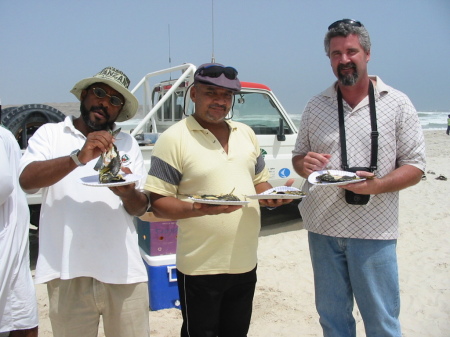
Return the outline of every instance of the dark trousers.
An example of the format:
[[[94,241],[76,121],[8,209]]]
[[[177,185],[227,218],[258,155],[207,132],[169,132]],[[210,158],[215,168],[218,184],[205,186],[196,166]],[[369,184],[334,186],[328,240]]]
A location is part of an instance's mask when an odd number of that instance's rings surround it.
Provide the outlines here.
[[[186,275],[177,270],[177,279],[183,319],[183,323],[180,337],[243,337],[247,336],[251,318],[253,298],[257,279],[255,267],[252,271],[240,274],[230,274],[202,275],[194,276]]]

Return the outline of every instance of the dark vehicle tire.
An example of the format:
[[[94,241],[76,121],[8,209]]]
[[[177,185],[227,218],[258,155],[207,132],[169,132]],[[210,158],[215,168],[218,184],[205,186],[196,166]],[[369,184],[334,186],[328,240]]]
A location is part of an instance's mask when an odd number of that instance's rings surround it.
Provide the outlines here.
[[[25,149],[27,147],[29,139],[39,127],[47,123],[55,123],[63,121],[66,116],[60,111],[50,106],[41,104],[29,104],[14,108],[11,107],[4,109],[2,113],[2,124],[11,131],[17,140],[21,149]]]
[[[29,104],[18,107],[9,107],[2,110],[2,124],[13,133],[18,142],[21,149],[25,149],[27,147],[29,139],[39,127],[47,123],[55,123],[63,121],[66,116],[60,111],[50,106],[41,104]],[[37,227],[39,226],[39,222],[41,205],[29,205],[30,215],[30,223]]]
[[[12,107],[10,107],[2,109],[1,114],[2,112],[2,117],[1,121],[3,122],[5,120],[5,116],[11,112],[13,110],[19,108],[16,106]]]

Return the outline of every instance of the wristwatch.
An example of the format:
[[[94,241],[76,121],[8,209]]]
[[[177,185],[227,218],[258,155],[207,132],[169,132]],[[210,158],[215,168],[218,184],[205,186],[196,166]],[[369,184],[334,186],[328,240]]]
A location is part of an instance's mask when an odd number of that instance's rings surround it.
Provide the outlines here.
[[[86,164],[81,163],[78,158],[78,154],[80,153],[80,150],[76,149],[78,150],[74,150],[70,155],[70,158],[75,162],[77,166],[83,166]]]

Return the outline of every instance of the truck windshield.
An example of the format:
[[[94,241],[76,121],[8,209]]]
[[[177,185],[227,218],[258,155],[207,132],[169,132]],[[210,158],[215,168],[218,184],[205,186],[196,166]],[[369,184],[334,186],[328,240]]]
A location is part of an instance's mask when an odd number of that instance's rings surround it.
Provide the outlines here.
[[[280,134],[280,120],[283,120],[284,134],[292,134],[294,133],[270,95],[259,92],[243,92],[243,91],[234,95],[234,105],[228,116],[234,120],[246,124],[252,128],[257,135],[275,135]],[[164,132],[169,126],[185,117],[183,113],[184,109],[184,104],[188,102],[186,116],[193,114],[194,106],[191,101],[185,102],[184,98],[185,92],[184,88],[175,92],[161,107],[157,112],[156,117],[157,132]],[[153,91],[153,105],[162,98],[161,91]]]
[[[292,134],[293,132],[284,119],[278,108],[272,100],[269,95],[262,93],[240,93],[235,95],[235,101],[232,113],[232,119],[236,121],[244,123],[250,126],[256,134],[263,135],[277,135],[280,123],[280,119],[283,119],[284,131],[285,134]]]

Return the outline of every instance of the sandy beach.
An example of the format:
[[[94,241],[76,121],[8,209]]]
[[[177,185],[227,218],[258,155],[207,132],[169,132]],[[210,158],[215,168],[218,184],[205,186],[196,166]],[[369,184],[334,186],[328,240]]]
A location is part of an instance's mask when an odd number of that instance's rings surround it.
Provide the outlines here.
[[[434,179],[440,175],[450,178],[450,137],[445,134],[445,130],[425,131],[427,159],[426,179],[414,186],[401,192],[400,201],[400,237],[398,241],[398,253],[401,295],[401,319],[404,337],[428,337],[450,336],[450,237],[447,232],[450,225],[450,180],[445,181]],[[308,251],[307,232],[302,227],[302,221],[298,219],[277,224],[263,226],[260,237],[258,275],[258,281],[255,295],[253,317],[248,336],[255,337],[272,336],[285,337],[297,337],[322,336],[314,303],[313,275]],[[151,336],[158,337],[167,337],[178,336],[181,323],[181,312],[177,309],[149,311]],[[53,336],[48,315],[48,299],[45,285],[36,285],[40,318],[39,336],[44,337]],[[363,323],[359,312],[355,308],[358,336],[365,336]],[[101,328],[98,336],[103,337],[103,332]]]

